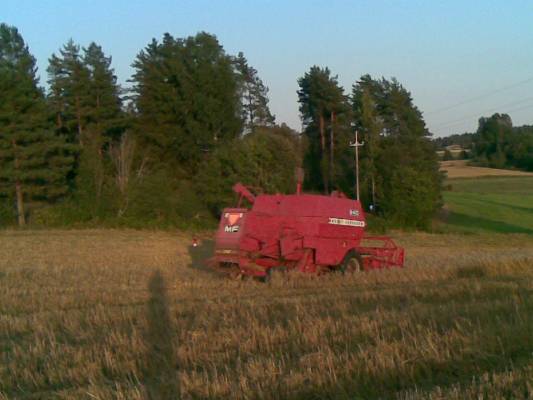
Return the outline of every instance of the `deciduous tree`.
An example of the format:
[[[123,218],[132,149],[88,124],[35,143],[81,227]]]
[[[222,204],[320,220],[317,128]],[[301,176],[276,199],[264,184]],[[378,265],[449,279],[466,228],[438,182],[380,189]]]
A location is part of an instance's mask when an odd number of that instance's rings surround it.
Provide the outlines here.
[[[282,192],[291,193],[295,188],[295,169],[301,165],[301,159],[298,144],[291,135],[290,130],[282,127],[264,127],[242,138],[237,138],[227,145],[217,149],[211,158],[200,167],[196,182],[197,191],[208,206],[213,214],[217,215],[223,207],[233,203],[234,197],[231,190],[232,186],[238,182],[261,188],[268,193]]]

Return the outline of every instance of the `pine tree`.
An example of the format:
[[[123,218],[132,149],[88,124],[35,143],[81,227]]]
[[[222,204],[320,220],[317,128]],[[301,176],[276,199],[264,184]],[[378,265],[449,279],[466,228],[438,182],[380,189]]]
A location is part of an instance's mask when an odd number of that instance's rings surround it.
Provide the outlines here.
[[[243,117],[245,133],[253,132],[258,127],[269,127],[274,125],[275,117],[272,115],[268,106],[268,89],[259,77],[256,69],[248,65],[248,62],[241,51],[235,59],[235,65],[236,69],[239,74],[239,79]]]
[[[231,57],[227,55],[215,36],[202,32],[193,37],[178,40],[166,33],[160,43],[154,39],[138,56],[133,65],[136,71],[133,77],[134,87],[134,99],[138,113],[138,127],[139,135],[146,149],[151,153],[153,162],[164,162],[176,170],[184,170],[189,175],[196,173],[198,166],[216,147],[240,135],[242,128],[242,121],[240,117],[240,103],[237,78]]]
[[[306,170],[310,173],[307,182],[313,182],[316,188],[322,188],[327,194],[331,186],[335,186],[332,181],[335,174],[335,169],[336,139],[336,132],[347,131],[345,125],[347,121],[344,117],[347,112],[347,106],[346,99],[343,93],[343,88],[338,85],[337,76],[332,76],[328,68],[323,69],[314,65],[311,70],[298,80],[299,87],[298,94],[300,106],[300,113],[304,127],[304,131],[309,143],[309,151],[306,158]]]
[[[125,120],[121,108],[120,89],[117,83],[117,79],[111,66],[111,57],[106,57],[101,47],[93,42],[88,47],[83,49],[82,64],[88,76],[87,92],[85,96],[86,116],[84,140],[84,154],[79,166],[80,173],[77,185],[83,184],[95,190],[88,190],[84,188],[86,196],[89,200],[93,199],[96,209],[99,209],[105,178],[105,168],[104,149],[112,147],[111,141],[118,142],[125,130]]]
[[[49,103],[55,114],[56,128],[59,132],[67,135],[72,142],[77,142],[82,145],[90,141],[96,141],[100,138],[119,137],[123,130],[123,124],[121,108],[120,88],[117,83],[117,79],[111,66],[111,57],[106,57],[101,47],[93,42],[80,53],[80,47],[71,40],[60,49],[60,57],[53,54],[49,60],[48,72],[50,89],[48,97]]]
[[[71,40],[60,50],[60,56],[52,55],[48,68],[50,89],[48,101],[55,113],[56,131],[69,138],[69,142],[81,144],[82,151],[76,163],[75,180],[79,203],[89,204],[98,210],[105,179],[105,150],[112,140],[118,141],[125,128],[125,121],[121,108],[120,88],[117,83],[117,79],[111,66],[111,57],[106,57],[101,47],[93,42],[81,51],[79,46]]]
[[[38,86],[35,62],[17,29],[0,23],[0,195],[15,200],[19,226],[26,224],[26,202],[34,200],[50,200],[67,193],[66,177],[72,166],[72,147],[67,145],[62,138],[50,131],[47,122],[48,112],[42,91]]]
[[[120,88],[117,83],[117,79],[111,66],[112,61],[111,57],[106,57],[101,47],[93,42],[88,47],[83,49],[82,63],[84,67],[88,72],[89,76],[88,92],[86,101],[87,107],[87,129],[89,132],[88,136],[92,136],[103,137],[107,139],[113,138],[117,139],[123,131],[124,122],[121,109],[122,105],[120,95]]]
[[[87,125],[90,112],[90,102],[89,97],[90,75],[89,70],[84,66],[83,61],[80,55],[80,47],[74,43],[72,39],[59,50],[60,56],[53,54],[49,60],[49,66],[47,70],[49,75],[48,81],[50,88],[49,101],[55,114],[56,128],[59,133],[66,135],[71,143],[78,143],[83,147],[84,139],[84,132]]]

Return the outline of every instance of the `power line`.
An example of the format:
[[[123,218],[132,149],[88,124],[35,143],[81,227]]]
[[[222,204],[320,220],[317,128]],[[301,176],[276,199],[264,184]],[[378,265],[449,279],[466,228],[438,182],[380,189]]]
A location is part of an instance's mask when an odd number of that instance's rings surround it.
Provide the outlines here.
[[[455,125],[456,122],[460,122],[474,118],[486,113],[495,112],[501,110],[506,107],[524,103],[533,100],[533,96],[529,97],[504,104],[500,106],[489,109],[453,120],[439,123],[433,125],[434,128],[445,127],[448,125]]]
[[[522,81],[505,86],[485,93],[484,94],[469,98],[460,102],[438,109],[427,112],[425,115],[438,113],[452,109],[462,105],[477,101],[483,99],[488,96],[490,96],[494,94],[503,92],[508,90],[525,84],[533,81],[533,76]]]
[[[528,105],[517,107],[502,111],[502,112],[507,114],[512,112],[530,108],[533,109],[533,104],[528,104]],[[445,128],[449,128],[460,124],[464,122],[465,121],[460,121],[458,122],[452,123],[449,125],[448,126],[440,127],[440,129]]]

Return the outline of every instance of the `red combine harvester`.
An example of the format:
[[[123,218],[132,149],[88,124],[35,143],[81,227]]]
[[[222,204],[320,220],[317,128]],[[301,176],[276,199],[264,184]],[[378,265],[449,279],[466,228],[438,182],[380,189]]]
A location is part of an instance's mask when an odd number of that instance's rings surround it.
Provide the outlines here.
[[[404,249],[397,246],[391,238],[384,236],[365,236],[364,231],[366,225],[364,213],[360,201],[349,199],[342,193],[334,192],[329,196],[300,193],[300,183],[296,194],[290,195],[275,194],[271,195],[263,194],[255,195],[246,187],[239,183],[232,188],[240,195],[237,208],[224,208],[216,236],[215,255],[211,260],[213,266],[236,277],[243,276],[268,277],[273,269],[295,270],[307,273],[321,273],[330,271],[353,272],[376,268],[403,267],[404,259]],[[245,198],[251,205],[251,209],[240,206]]]

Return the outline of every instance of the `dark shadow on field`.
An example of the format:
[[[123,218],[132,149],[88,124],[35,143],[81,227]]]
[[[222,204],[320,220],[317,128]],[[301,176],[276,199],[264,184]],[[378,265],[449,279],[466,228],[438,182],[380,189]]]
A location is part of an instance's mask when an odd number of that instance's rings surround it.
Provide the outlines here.
[[[481,202],[488,204],[495,205],[499,207],[503,207],[516,211],[524,212],[529,213],[533,213],[533,208],[531,208],[520,206],[513,205],[495,201],[489,200],[484,200]]]
[[[412,398],[399,393],[403,391],[416,391],[416,398],[430,398],[429,393],[438,388],[445,391],[459,384],[465,399],[474,377],[478,377],[474,383],[479,389],[483,388],[483,376],[513,371],[526,371],[531,362],[533,343],[530,339],[533,325],[530,319],[519,317],[529,315],[533,302],[528,294],[528,287],[524,285],[520,304],[509,300],[517,290],[511,286],[502,285],[497,289],[488,284],[480,293],[472,294],[466,287],[458,299],[457,293],[445,291],[438,295],[432,290],[423,294],[413,295],[424,304],[439,307],[450,300],[463,305],[460,311],[450,308],[438,313],[426,311],[415,317],[420,325],[430,322],[434,333],[451,332],[466,321],[477,326],[472,334],[465,330],[464,334],[471,344],[468,348],[458,347],[452,348],[448,358],[421,355],[414,358],[404,358],[381,369],[363,368],[357,373],[339,371],[334,382],[316,386],[312,381],[308,385],[295,387],[291,399],[319,399],[348,398],[375,399]],[[507,388],[499,388],[490,398],[513,399],[518,398],[531,399],[530,379],[525,378],[513,383],[513,388],[521,388],[511,393]],[[405,336],[401,329],[391,329],[392,326],[382,325],[383,339],[390,342],[401,340],[409,347],[417,345],[415,337]],[[346,352],[361,351],[367,347],[374,348],[375,337],[370,334],[356,341],[354,348],[347,347]],[[399,309],[398,294],[392,294],[388,304],[394,309]],[[469,271],[466,278],[480,280],[479,272]],[[376,307],[355,296],[354,300],[365,306]],[[490,300],[494,306],[487,308],[483,303]],[[350,309],[360,311],[358,305],[350,304]],[[520,278],[514,277],[514,283],[520,282]],[[414,300],[411,296],[406,301]]]
[[[187,248],[190,256],[191,262],[189,265],[190,268],[208,273],[219,277],[220,275],[210,267],[207,262],[210,258],[214,256],[214,252],[215,244],[214,240],[209,239],[205,239],[200,241],[196,247],[191,245]]]
[[[146,309],[147,325],[143,337],[147,350],[145,362],[143,370],[145,390],[145,397],[151,400],[176,399],[180,397],[176,351],[173,342],[177,335],[174,327],[170,318],[168,300],[163,276],[159,270],[156,270],[150,279],[148,287],[150,298]]]
[[[518,233],[533,234],[533,229],[518,226],[499,221],[492,220],[484,218],[477,217],[455,212],[451,212],[448,217],[448,223],[455,226],[469,228],[478,229],[500,233]]]

